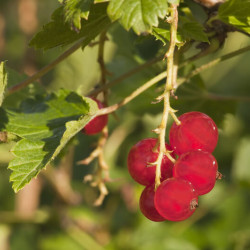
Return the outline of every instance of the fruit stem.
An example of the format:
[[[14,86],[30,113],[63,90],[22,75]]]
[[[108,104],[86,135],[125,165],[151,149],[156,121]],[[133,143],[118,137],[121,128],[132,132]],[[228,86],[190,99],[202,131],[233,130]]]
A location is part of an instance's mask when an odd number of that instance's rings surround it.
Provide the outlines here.
[[[170,13],[170,18],[167,19],[170,20],[170,43],[169,48],[164,57],[167,59],[167,76],[164,93],[160,97],[156,98],[159,100],[163,99],[164,103],[164,107],[163,112],[162,119],[157,131],[158,131],[159,154],[157,159],[155,163],[156,163],[156,167],[155,188],[156,188],[160,185],[161,181],[160,182],[161,176],[161,166],[162,160],[165,154],[172,162],[174,159],[166,149],[165,144],[165,139],[167,122],[169,113],[175,114],[171,108],[170,103],[170,94],[174,87],[174,82],[176,79],[177,71],[174,67],[174,54],[177,37],[178,17],[178,8],[177,10],[178,5],[174,4],[171,4]]]
[[[180,121],[175,114],[176,110],[173,110],[171,107],[169,111],[169,112],[172,117],[177,125],[180,125],[182,123]]]

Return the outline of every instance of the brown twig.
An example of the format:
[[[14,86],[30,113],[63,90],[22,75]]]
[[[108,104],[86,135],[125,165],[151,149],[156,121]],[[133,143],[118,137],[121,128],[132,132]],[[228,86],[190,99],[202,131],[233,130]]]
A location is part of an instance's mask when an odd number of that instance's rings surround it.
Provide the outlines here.
[[[90,181],[92,186],[98,187],[100,194],[93,205],[98,206],[102,204],[105,197],[108,193],[105,183],[110,180],[109,171],[109,167],[105,160],[104,155],[104,147],[106,143],[108,136],[108,127],[106,126],[102,129],[102,134],[98,141],[97,146],[88,157],[83,160],[78,162],[78,164],[82,164],[87,165],[91,162],[96,158],[98,159],[98,167],[97,172],[93,175],[89,175],[85,177],[85,181]],[[109,73],[106,68],[104,60],[104,51],[105,41],[107,41],[106,31],[103,31],[100,36],[99,40],[98,57],[98,61],[100,68],[101,73],[100,80],[101,86],[104,87],[106,86],[106,81],[107,81],[106,77]],[[108,92],[105,88],[102,90],[105,106],[109,105],[108,104]]]
[[[85,182],[89,181],[91,184],[91,186],[98,187],[100,194],[96,201],[95,201],[94,205],[97,206],[101,205],[105,197],[108,193],[108,191],[105,184],[107,181],[110,181],[109,171],[109,167],[106,162],[104,158],[104,147],[106,143],[108,136],[108,131],[107,127],[105,127],[102,132],[102,134],[98,141],[98,142],[97,146],[88,157],[78,162],[78,164],[88,165],[90,163],[95,159],[97,158],[98,160],[98,167],[97,172],[93,175],[89,175],[85,176],[84,180]]]

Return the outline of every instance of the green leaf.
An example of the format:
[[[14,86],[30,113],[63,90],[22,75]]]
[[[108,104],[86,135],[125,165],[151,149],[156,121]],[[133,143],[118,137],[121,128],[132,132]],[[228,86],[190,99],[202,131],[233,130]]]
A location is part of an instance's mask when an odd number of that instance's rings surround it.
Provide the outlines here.
[[[91,4],[93,3],[93,0],[67,0],[63,2],[64,4],[64,11],[65,21],[71,24],[75,29],[80,30],[81,28],[81,20],[82,18],[87,20],[89,16]]]
[[[84,127],[90,120],[94,118],[97,107],[96,103],[92,100],[88,98],[83,98],[75,93],[61,89],[57,94],[51,94],[45,98],[29,99],[22,103],[19,112],[8,110],[0,109],[0,129],[15,134],[22,139],[16,143],[12,151],[15,157],[9,164],[9,168],[13,171],[9,179],[13,182],[13,189],[16,192],[26,185],[32,178],[36,177],[41,170],[57,156],[70,139]]]
[[[7,74],[5,68],[5,62],[1,62],[0,65],[0,106],[2,105],[4,97],[4,92],[7,85]]]
[[[64,20],[64,11],[63,7],[58,8],[52,15],[52,21],[44,26],[42,31],[41,31],[31,40],[30,45],[38,49],[48,49],[53,48],[58,46],[62,46],[70,44],[82,38],[83,40],[82,46],[83,48],[100,33],[110,25],[110,21],[106,13],[107,3],[99,3],[91,6],[89,15],[88,20],[81,20],[81,30],[77,33],[71,29],[69,25]]]
[[[165,46],[170,40],[170,27],[169,23],[167,23],[161,20],[158,27],[153,27],[153,31],[152,33],[158,41],[159,39]],[[184,37],[179,33],[181,32],[177,32],[177,40],[176,42],[177,46],[182,46],[185,41]]]
[[[194,20],[189,20],[187,17],[181,16],[179,18],[179,25],[178,30],[181,36],[186,40],[192,40],[204,42],[209,42],[207,35],[204,31],[204,27],[201,24]]]
[[[125,29],[128,30],[131,28],[138,34],[145,32],[152,32],[152,26],[158,26],[158,17],[163,18],[166,16],[168,9],[167,0],[154,0],[156,1],[148,0],[111,0],[108,9],[108,14],[113,21],[118,20],[118,19]]]
[[[192,19],[193,20],[189,20],[187,17],[181,16],[179,16],[178,30],[177,33],[177,46],[180,46],[188,40],[192,40],[204,42],[209,42],[208,38],[206,34],[202,25],[196,21]],[[160,21],[159,26],[157,27],[153,27],[153,34],[157,40],[161,40],[164,45],[168,42],[170,41],[170,25],[164,21]]]
[[[218,13],[218,18],[224,22],[231,25],[235,26],[235,27],[244,31],[250,34],[250,0],[230,0],[220,5]]]

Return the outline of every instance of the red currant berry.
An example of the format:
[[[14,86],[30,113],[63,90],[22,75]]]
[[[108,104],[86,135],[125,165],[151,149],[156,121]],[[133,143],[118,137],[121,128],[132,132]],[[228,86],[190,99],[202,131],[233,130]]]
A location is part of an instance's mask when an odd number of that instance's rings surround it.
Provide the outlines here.
[[[173,177],[179,177],[188,181],[191,182],[198,194],[198,195],[202,195],[207,193],[211,191],[215,185],[217,172],[218,168],[217,162],[213,155],[207,152],[196,150],[198,151],[192,151],[181,155],[180,157],[176,162],[173,169]]]
[[[170,130],[169,137],[171,147],[175,150],[176,154],[180,155],[186,152],[199,149],[204,151],[211,152],[215,149],[218,139],[218,130],[216,125],[212,119],[204,113],[196,112],[190,112],[182,115],[178,118],[182,124],[178,125],[175,122],[172,126]]]
[[[163,221],[165,220],[158,212],[155,207],[154,202],[155,191],[154,190],[154,185],[150,186],[147,186],[143,191],[140,197],[140,209],[143,215],[149,219],[149,220],[157,222]]]
[[[148,186],[154,184],[155,180],[155,174],[156,166],[149,165],[157,160],[158,154],[157,152],[154,152],[154,148],[157,142],[157,138],[148,138],[140,141],[132,147],[129,153],[128,158],[128,170],[132,178],[137,182],[143,185]],[[165,156],[163,157],[161,168],[162,180],[165,180],[167,178],[172,177],[172,173],[173,163]],[[171,150],[170,146],[166,144],[166,149]]]
[[[185,180],[178,178],[171,178],[162,182],[157,189],[155,193],[155,207],[158,212],[162,216],[166,219],[172,221],[179,221],[184,220],[191,216],[194,212],[198,204],[198,196],[196,191],[191,183]]]
[[[93,135],[98,133],[102,131],[102,130],[106,125],[108,121],[108,115],[101,115],[103,116],[98,116],[93,119],[86,125],[82,131],[84,133],[88,135]],[[90,98],[97,102],[98,106],[99,110],[100,109],[104,108],[104,104],[98,100],[93,98]]]

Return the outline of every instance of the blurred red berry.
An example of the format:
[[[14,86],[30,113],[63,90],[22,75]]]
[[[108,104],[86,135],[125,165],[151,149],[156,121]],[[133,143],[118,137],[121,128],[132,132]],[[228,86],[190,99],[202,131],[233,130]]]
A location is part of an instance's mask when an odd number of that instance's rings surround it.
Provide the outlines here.
[[[93,119],[83,128],[82,132],[88,135],[93,135],[98,133],[102,131],[103,128],[107,125],[108,119],[108,115],[101,115],[103,116],[98,116]],[[105,107],[103,103],[96,99],[92,98],[90,98],[97,102],[99,110]]]

